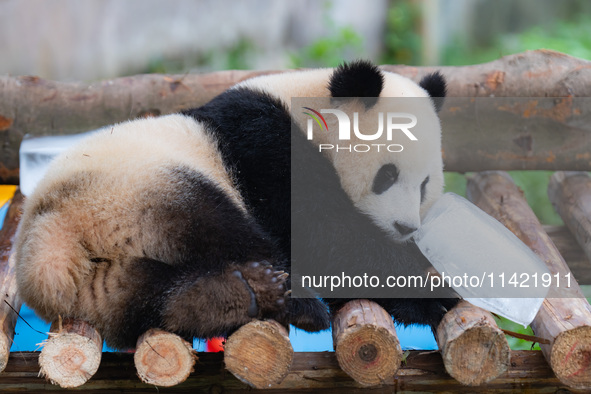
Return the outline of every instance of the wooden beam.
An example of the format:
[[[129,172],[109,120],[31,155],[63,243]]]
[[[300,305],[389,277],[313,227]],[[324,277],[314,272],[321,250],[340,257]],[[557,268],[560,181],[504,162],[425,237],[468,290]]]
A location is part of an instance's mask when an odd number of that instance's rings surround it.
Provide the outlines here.
[[[440,67],[381,66],[386,70],[396,72],[417,81],[430,72],[440,70],[448,78],[448,97],[478,97],[489,100],[488,104],[478,106],[478,128],[474,127],[473,101],[449,99],[442,111],[444,161],[448,171],[466,172],[486,169],[591,170],[591,141],[586,137],[590,132],[591,124],[581,121],[588,115],[589,107],[581,97],[591,96],[591,62],[551,51],[540,50],[507,56],[492,62],[472,66]],[[204,104],[234,84],[251,77],[280,71],[224,71],[206,74],[164,75],[154,74],[120,78],[93,83],[47,81],[36,77],[0,77],[0,183],[15,183],[19,180],[18,149],[25,133],[36,135],[70,134],[94,129],[106,125],[150,114],[165,114]],[[562,97],[556,100],[542,101],[536,97]],[[493,96],[508,99],[492,101]]]
[[[492,392],[496,390],[505,392],[537,390],[547,392],[586,392],[568,388],[555,377],[540,351],[514,351],[511,355],[511,363],[507,371],[497,378],[480,388],[463,385],[448,375],[445,371],[439,352],[410,351],[405,361],[395,377],[390,379],[382,386],[371,389],[371,393],[390,393],[394,391],[413,392],[452,392],[457,393]],[[289,393],[365,393],[369,390],[361,386],[339,368],[334,352],[299,352],[294,355],[292,367],[284,381],[273,389],[267,389],[263,392]],[[183,393],[192,392],[215,393],[232,393],[256,391],[246,384],[241,382],[224,368],[222,353],[198,353],[199,360],[194,371],[186,381],[177,386],[157,389],[161,393]],[[154,385],[144,384],[136,375],[132,354],[118,353],[105,353],[98,371],[87,383],[78,389],[90,394],[114,392],[155,393]],[[64,389],[50,385],[42,378],[38,377],[38,353],[28,352],[12,353],[6,370],[0,376],[0,392],[17,391],[41,392],[48,389],[55,393],[71,393],[73,389]]]
[[[392,318],[386,311],[375,302],[363,299],[347,302],[334,316],[332,327],[333,342],[337,359],[342,370],[344,371],[362,386],[373,386],[380,385],[383,381],[394,377],[402,362],[402,352]]]
[[[191,344],[181,338],[177,335],[160,329],[150,329],[138,338],[134,357],[134,361],[138,375],[143,382],[157,386],[170,387],[183,382],[193,370],[194,365],[197,359]]]
[[[279,323],[273,320],[260,321],[254,320],[240,328],[227,338],[225,345],[224,360],[226,368],[235,376],[242,381],[255,388],[266,388],[275,387],[282,382],[288,373],[292,364],[294,352],[289,337],[288,331]]]
[[[17,318],[17,314],[21,307],[22,302],[20,298],[17,294],[17,288],[15,272],[15,259],[12,253],[12,246],[16,236],[17,227],[21,217],[24,198],[18,189],[12,199],[1,230],[0,231],[0,336],[0,372],[5,368],[8,361],[10,349],[13,342],[14,330]]]
[[[564,259],[580,285],[591,285],[591,263],[573,235],[566,226],[553,226],[545,225],[543,228],[550,238]]]
[[[79,387],[88,381],[96,372],[101,362],[103,341],[97,330],[85,321],[67,318],[52,323],[49,336],[45,343],[39,358],[40,374],[52,383],[65,388]]]
[[[493,316],[488,312],[463,300],[445,315],[438,327],[436,337],[442,356],[446,371],[453,377],[463,384],[473,386],[479,386],[495,379],[508,369],[510,362],[510,348],[504,334],[498,327]]]
[[[553,174],[548,185],[548,195],[552,204],[567,226],[589,259],[591,255],[591,178],[586,172],[565,172],[561,171]]]
[[[542,227],[520,191],[508,174],[501,172],[491,171],[477,174],[469,178],[467,186],[467,196],[479,207],[502,223],[535,252],[547,265],[552,275],[557,274],[562,280],[559,287],[554,282],[548,296],[542,305],[531,326],[537,336],[550,340],[550,344],[540,344],[542,351],[558,378],[564,383],[574,388],[591,389],[591,366],[589,362],[591,345],[591,307],[583,296],[580,287],[571,275],[570,286],[565,281],[565,276],[570,274],[570,270]]]

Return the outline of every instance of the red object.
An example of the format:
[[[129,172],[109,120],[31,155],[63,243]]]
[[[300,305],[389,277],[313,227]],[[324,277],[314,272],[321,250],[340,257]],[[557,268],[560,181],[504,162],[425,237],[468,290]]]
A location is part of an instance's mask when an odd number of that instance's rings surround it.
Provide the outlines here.
[[[225,338],[220,337],[216,337],[214,338],[208,339],[206,345],[206,351],[209,352],[223,352],[224,348]]]

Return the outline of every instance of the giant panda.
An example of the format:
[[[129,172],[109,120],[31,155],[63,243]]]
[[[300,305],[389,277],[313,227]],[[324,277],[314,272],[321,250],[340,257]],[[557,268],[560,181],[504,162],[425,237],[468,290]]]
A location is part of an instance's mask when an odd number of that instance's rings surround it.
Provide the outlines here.
[[[109,346],[118,349],[134,347],[139,336],[149,328],[160,327],[188,338],[226,335],[254,318],[272,318],[285,323],[286,261],[279,252],[275,240],[254,219],[235,184],[228,165],[221,154],[214,136],[203,124],[186,115],[175,114],[156,118],[141,119],[120,124],[93,135],[55,159],[36,189],[26,200],[15,246],[18,288],[21,296],[42,318],[52,322],[61,316],[82,319],[95,326]]]
[[[438,116],[446,93],[445,78],[437,72],[425,76],[418,84],[398,74],[385,72],[365,60],[341,65],[335,69],[317,69],[261,76],[244,81],[203,107],[185,112],[201,121],[211,124],[234,149],[233,158],[239,183],[248,184],[255,178],[260,182],[247,188],[255,215],[279,239],[282,250],[293,259],[323,266],[326,273],[338,273],[343,261],[354,262],[358,271],[348,273],[354,275],[373,270],[411,276],[431,271],[432,267],[411,239],[412,234],[420,225],[421,219],[443,192],[443,166],[441,144],[441,128]],[[386,150],[373,154],[352,156],[333,149],[319,153],[318,143],[338,144],[335,133],[314,133],[314,144],[306,139],[305,116],[297,109],[291,108],[292,97],[325,97],[341,103],[350,113],[356,110],[365,114],[361,121],[373,119],[377,113],[388,110],[387,102],[380,104],[379,97],[412,98],[397,103],[399,111],[420,114],[420,122],[414,129],[421,138],[421,144],[405,144],[403,152],[392,153]],[[383,306],[399,323],[428,325],[435,331],[444,314],[458,302],[457,295],[448,288],[438,291],[439,298],[429,298],[430,292],[412,289],[423,298],[381,298],[373,300]],[[292,114],[293,131],[289,137],[281,130],[259,125],[268,113],[274,112],[277,107]],[[257,194],[267,179],[278,179],[272,195]],[[333,314],[349,299],[342,297],[326,300]],[[291,184],[284,178],[276,178],[276,172],[291,165]],[[291,248],[290,241],[297,237],[301,240],[297,248]],[[289,199],[297,211],[289,213]],[[297,305],[304,300],[292,298],[291,303]],[[375,100],[351,100],[351,98],[379,98]],[[327,115],[325,119],[332,130],[331,120]],[[376,129],[373,123],[368,129]],[[288,164],[290,153],[293,160]]]
[[[291,198],[307,208],[294,219],[295,225],[310,233],[310,254],[298,258],[317,259],[328,266],[337,266],[340,257],[354,246],[360,264],[393,265],[405,274],[426,261],[408,237],[427,207],[440,195],[442,182],[440,146],[438,141],[415,162],[402,162],[377,155],[363,166],[362,188],[357,192],[353,186],[359,179],[348,179],[347,163],[337,164],[336,158],[317,153],[302,132],[290,133],[293,122],[289,109],[290,96],[351,97],[417,95],[423,97],[444,95],[444,81],[437,73],[427,78],[420,86],[395,74],[384,73],[367,62],[357,62],[331,70],[325,69],[272,75],[247,81],[225,92],[202,107],[167,116],[129,121],[91,136],[56,159],[32,195],[26,201],[16,243],[16,272],[20,296],[43,318],[50,321],[62,316],[84,319],[96,327],[110,347],[131,348],[142,333],[153,326],[166,329],[187,338],[226,335],[252,319],[271,318],[312,331],[329,327],[329,311],[334,312],[345,300],[328,300],[329,309],[317,298],[289,298]],[[437,324],[455,299],[395,299],[378,301],[401,323]],[[356,226],[354,231],[330,220],[337,207]],[[310,185],[318,192],[291,196],[291,181]],[[294,164],[305,174],[308,165],[317,172],[291,180],[289,174]],[[384,175],[384,168],[394,168],[398,171],[396,179]],[[437,120],[430,131],[439,138],[440,128]],[[434,105],[421,108],[436,118]],[[327,187],[338,200],[324,198]],[[318,242],[332,247],[315,252]],[[401,201],[396,199],[400,195],[411,196]]]

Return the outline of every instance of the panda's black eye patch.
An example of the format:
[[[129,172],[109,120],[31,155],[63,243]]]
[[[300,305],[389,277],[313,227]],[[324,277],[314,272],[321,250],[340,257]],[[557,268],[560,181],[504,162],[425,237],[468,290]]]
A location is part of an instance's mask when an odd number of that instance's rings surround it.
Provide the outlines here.
[[[397,168],[394,164],[386,164],[381,167],[378,171],[374,179],[372,190],[375,194],[381,194],[387,190],[396,182],[398,178],[399,172]]]
[[[421,198],[421,202],[422,204],[425,198],[426,188],[426,186],[429,181],[429,176],[427,176],[421,184],[420,188]]]

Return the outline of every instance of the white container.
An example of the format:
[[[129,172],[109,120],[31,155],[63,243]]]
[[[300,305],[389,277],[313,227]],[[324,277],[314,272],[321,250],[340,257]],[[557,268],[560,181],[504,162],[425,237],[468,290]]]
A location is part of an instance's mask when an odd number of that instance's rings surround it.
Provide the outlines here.
[[[33,137],[26,135],[21,144],[19,152],[20,170],[19,176],[20,180],[20,189],[23,195],[27,196],[31,194],[39,181],[43,178],[51,161],[58,155],[71,146],[98,130],[92,130],[81,134]]]

